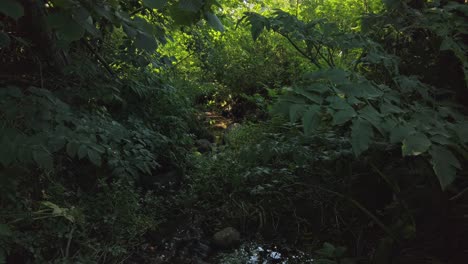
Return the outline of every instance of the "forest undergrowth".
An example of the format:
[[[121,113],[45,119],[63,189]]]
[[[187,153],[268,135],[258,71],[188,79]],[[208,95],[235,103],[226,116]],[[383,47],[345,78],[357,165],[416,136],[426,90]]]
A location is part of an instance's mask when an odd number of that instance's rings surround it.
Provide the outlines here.
[[[305,255],[314,259],[313,263],[332,264],[366,263],[385,264],[428,263],[465,264],[468,260],[468,178],[467,57],[468,7],[465,1],[383,0],[299,0],[295,1],[173,0],[1,0],[0,5],[0,263],[130,263],[254,263],[244,245],[253,245],[254,251],[275,264],[282,260],[277,253],[291,257],[287,263],[306,263]],[[305,257],[293,262],[292,255]]]

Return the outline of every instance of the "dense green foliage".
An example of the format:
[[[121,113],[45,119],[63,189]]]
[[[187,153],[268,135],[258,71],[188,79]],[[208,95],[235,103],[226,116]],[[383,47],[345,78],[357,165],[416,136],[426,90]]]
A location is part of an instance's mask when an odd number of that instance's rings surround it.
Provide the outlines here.
[[[198,263],[183,248],[202,244],[216,231],[230,225],[240,230],[244,240],[289,244],[317,255],[316,263],[465,263],[468,232],[466,226],[468,145],[467,90],[468,80],[466,4],[462,1],[299,0],[295,1],[125,0],[1,0],[0,11],[0,263]],[[172,254],[164,248],[174,246]]]

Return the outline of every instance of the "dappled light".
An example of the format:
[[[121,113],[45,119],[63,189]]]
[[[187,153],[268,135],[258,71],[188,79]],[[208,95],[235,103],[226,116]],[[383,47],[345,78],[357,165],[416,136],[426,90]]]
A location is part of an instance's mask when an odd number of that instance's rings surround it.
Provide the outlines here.
[[[385,0],[25,0],[0,0],[0,263],[13,264],[46,263],[127,264],[303,264],[468,264],[468,115],[467,1]]]

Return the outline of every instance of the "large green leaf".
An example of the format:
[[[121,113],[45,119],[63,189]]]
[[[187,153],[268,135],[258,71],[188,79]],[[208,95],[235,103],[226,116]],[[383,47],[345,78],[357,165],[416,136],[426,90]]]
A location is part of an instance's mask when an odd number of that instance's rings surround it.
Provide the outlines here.
[[[264,17],[260,15],[253,13],[248,13],[248,15],[247,17],[251,26],[251,34],[254,41],[258,39],[258,38],[265,28],[269,26],[269,21]]]
[[[96,37],[101,37],[101,32],[97,29],[93,23],[91,16],[90,18],[89,16],[88,20],[84,21],[81,23],[80,24],[85,30],[93,36]]]
[[[302,104],[292,104],[289,109],[289,113],[290,121],[292,122],[296,122],[302,115],[306,109],[306,105]]]
[[[448,145],[452,144],[452,141],[447,137],[443,135],[437,134],[433,136],[432,136],[430,140],[433,142],[443,145]]]
[[[416,156],[421,154],[427,151],[431,145],[432,144],[428,137],[424,134],[420,132],[416,132],[407,136],[403,141],[402,150],[403,155],[406,156]]]
[[[431,162],[433,166],[434,171],[438,178],[442,188],[444,190],[455,180],[456,176],[456,170],[462,168],[458,160],[451,151],[444,147],[440,146],[433,145],[430,150],[431,158]]]
[[[329,86],[326,85],[321,83],[315,83],[311,85],[304,88],[305,89],[308,91],[311,91],[316,92],[321,94],[326,92],[330,90]]]
[[[400,107],[396,106],[390,102],[386,101],[385,102],[384,101],[380,107],[380,111],[381,109],[382,114],[386,115],[394,113],[403,113],[403,111]]]
[[[281,115],[286,116],[290,115],[289,114],[289,110],[291,103],[290,101],[284,100],[284,99],[280,97],[278,101],[273,105],[271,109],[272,113]]]
[[[364,83],[359,83],[359,88],[362,89],[365,94],[365,96],[363,97],[370,99],[381,97],[384,93],[380,90],[380,88],[373,85],[369,82],[362,82]]]
[[[352,129],[351,134],[351,142],[354,154],[358,156],[363,152],[368,149],[369,145],[372,140],[374,134],[373,132],[372,125],[367,121],[363,119],[358,118],[353,121],[353,123],[351,129]]]
[[[86,145],[82,144],[78,147],[78,149],[77,154],[79,159],[83,159],[87,154],[88,147]]]
[[[72,15],[73,19],[84,29],[92,35],[96,37],[100,37],[101,36],[101,32],[95,27],[91,14],[88,10],[82,7],[73,10]]]
[[[399,76],[394,78],[394,79],[398,84],[400,88],[403,93],[410,93],[418,90],[416,89],[424,85],[414,76],[407,76],[401,75]]]
[[[16,20],[23,16],[24,15],[24,11],[23,6],[16,1],[14,0],[1,0],[0,3],[0,13],[2,13]]]
[[[23,93],[22,93],[21,89],[15,86],[9,86],[5,88],[5,86],[1,91],[5,93],[5,94],[14,98],[19,98],[23,97]]]
[[[153,52],[157,47],[157,43],[154,37],[146,33],[142,32],[138,32],[138,33],[135,39],[135,46],[140,49],[143,49],[149,52]]]
[[[66,147],[66,151],[69,156],[69,157],[74,158],[77,154],[79,146],[79,144],[75,141],[71,141],[67,143]]]
[[[222,32],[225,30],[223,25],[219,19],[216,15],[210,12],[205,12],[205,16],[206,20],[207,21],[209,25],[218,31]]]
[[[320,106],[315,105],[310,107],[309,108],[304,114],[302,118],[302,121],[304,130],[304,134],[308,135],[312,134],[313,131],[317,129],[317,128],[320,124],[321,117],[320,116]]]
[[[89,160],[95,165],[99,167],[101,166],[101,162],[102,163],[100,154],[96,151],[90,148],[89,148],[87,152]]]
[[[48,21],[51,27],[57,30],[57,32],[62,39],[67,42],[70,42],[78,40],[84,35],[85,29],[77,22],[73,19],[72,15],[64,12],[58,12],[60,13],[55,13],[48,16]]]
[[[333,116],[333,125],[340,125],[345,123],[350,120],[357,115],[353,108],[349,108],[351,109],[344,110],[340,110],[334,113]]]
[[[80,22],[85,21],[89,19],[91,15],[89,11],[85,8],[84,7],[80,7],[72,10],[72,15],[73,19],[77,22]]]
[[[413,133],[415,133],[415,129],[413,127],[404,125],[398,125],[392,128],[391,127],[390,136],[390,143],[394,144],[395,143],[401,142],[409,135]]]
[[[66,141],[67,141],[66,137],[62,135],[56,135],[49,140],[48,145],[50,149],[52,152],[56,152],[60,150],[66,145]]]
[[[196,12],[188,11],[184,9],[180,8],[176,6],[171,6],[170,10],[170,14],[176,24],[183,25],[190,25],[195,21],[198,19],[198,13]]]
[[[322,96],[319,95],[313,92],[308,91],[302,88],[295,88],[294,91],[298,94],[303,96],[307,98],[313,102],[317,104],[321,104],[323,100]]]
[[[345,99],[346,98],[344,98],[337,96],[330,96],[326,98],[326,101],[330,103],[330,107],[335,110],[349,110],[353,109]]]
[[[398,122],[397,120],[392,117],[386,117],[388,118],[384,118],[380,124],[380,126],[386,136],[390,135],[390,131],[391,131],[397,126]]]
[[[53,167],[53,159],[50,153],[46,150],[41,148],[33,151],[33,158],[35,162],[36,162],[38,166],[44,169],[52,169]]]
[[[125,23],[123,23],[122,26],[123,30],[127,35],[130,38],[135,38],[137,35],[137,30],[132,26]]]
[[[381,132],[381,129],[380,124],[382,120],[381,115],[372,105],[367,105],[362,109],[358,111],[361,118],[365,119],[370,122],[373,126]]]
[[[342,91],[348,96],[353,97],[357,97],[361,98],[370,99],[377,98],[383,95],[383,92],[377,87],[373,85],[369,82],[349,83],[345,83],[341,85],[340,84],[338,88]]]
[[[339,84],[338,89],[342,92],[348,97],[363,97],[365,96],[365,92],[361,89],[354,83],[346,83],[341,85],[340,86]]]
[[[199,11],[202,8],[203,4],[203,0],[180,0],[179,4],[179,8],[187,11],[195,13]]]
[[[72,20],[69,20],[69,24],[59,30],[59,32],[63,37],[64,40],[68,42],[76,41],[82,38],[84,34],[85,30],[83,27],[76,22]]]
[[[330,69],[326,70],[316,71],[313,72],[304,74],[304,78],[313,80],[318,81],[320,80],[329,81],[334,84],[342,84],[349,83],[348,77],[349,73],[343,70],[339,69]]]
[[[168,2],[168,0],[143,0],[143,3],[146,7],[154,9],[160,9],[166,6]]]

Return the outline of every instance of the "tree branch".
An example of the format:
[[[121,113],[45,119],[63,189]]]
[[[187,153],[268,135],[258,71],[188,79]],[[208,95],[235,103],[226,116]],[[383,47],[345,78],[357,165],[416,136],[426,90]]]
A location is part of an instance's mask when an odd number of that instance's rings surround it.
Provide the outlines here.
[[[94,49],[85,39],[82,39],[82,43],[95,55],[98,60],[108,72],[112,77],[114,77],[116,76],[114,72],[110,67],[109,65],[103,57],[96,51]]]
[[[144,6],[141,7],[131,12],[129,15],[131,17],[142,11],[146,9],[146,7]]]
[[[309,56],[302,50],[297,46],[297,44],[292,41],[290,37],[285,34],[278,32],[281,35],[287,39],[298,52],[306,58],[308,59],[316,66],[320,69],[322,69],[321,65],[313,58]]]
[[[316,50],[317,51],[317,55],[319,55],[327,64],[330,68],[334,68],[334,66],[320,51],[320,46],[326,46],[322,44],[321,43],[323,39],[323,35],[322,37],[322,40],[316,44],[315,45],[312,41],[312,44]]]

